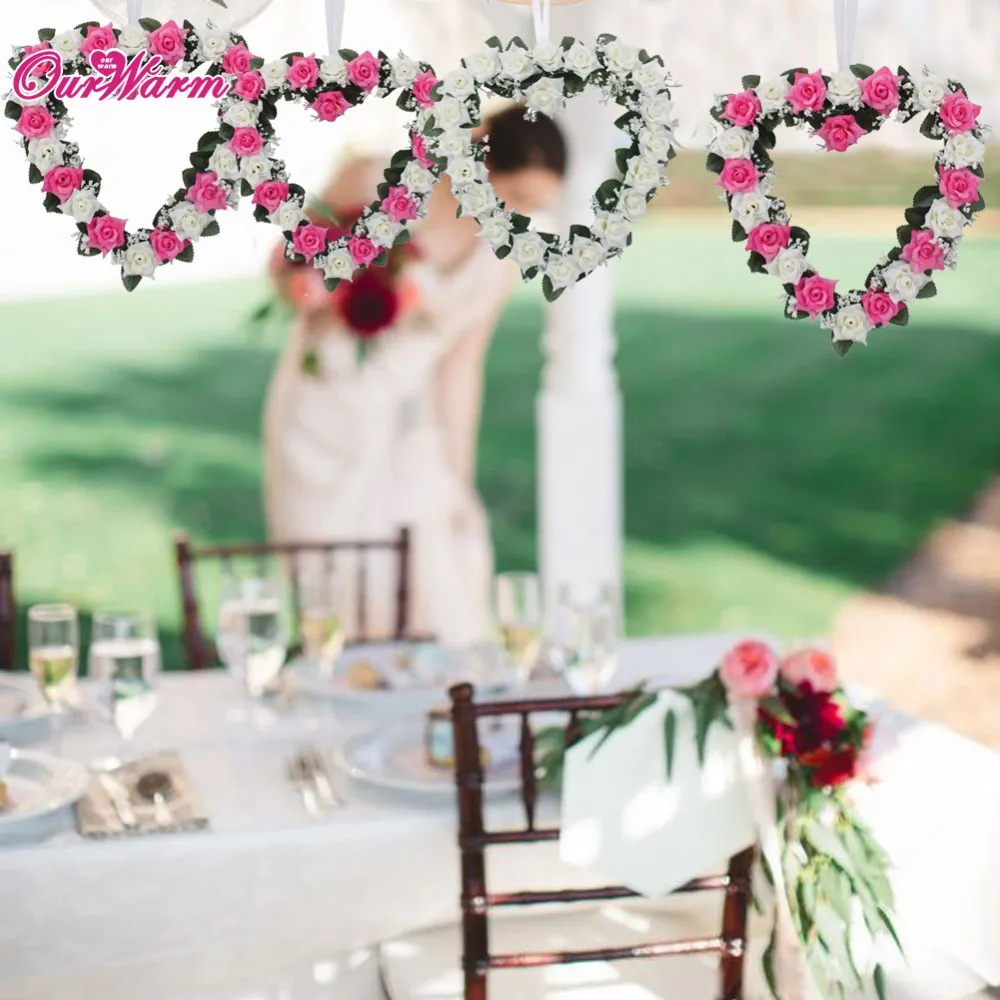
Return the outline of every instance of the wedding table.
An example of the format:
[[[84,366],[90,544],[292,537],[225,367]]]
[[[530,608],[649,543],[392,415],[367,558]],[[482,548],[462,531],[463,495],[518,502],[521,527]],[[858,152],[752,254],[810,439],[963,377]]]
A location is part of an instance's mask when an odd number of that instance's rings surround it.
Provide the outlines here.
[[[286,711],[250,707],[236,680],[221,671],[163,677],[158,710],[139,737],[137,751],[178,750],[210,820],[210,831],[94,842],[78,837],[66,815],[45,841],[0,846],[0,996],[4,1000],[179,999],[288,1000],[292,991],[226,987],[227,983],[279,983],[282,970],[302,965],[320,985],[371,959],[369,949],[380,941],[458,918],[458,859],[453,806],[379,795],[345,779],[339,788],[347,804],[320,820],[309,818],[285,769],[291,754],[307,743],[326,749],[378,719],[346,717],[305,699]],[[933,944],[952,958],[953,980],[935,1000],[970,994],[983,983],[1000,982],[1000,756],[937,726],[906,718],[885,704],[872,706],[879,723],[878,768],[881,784],[871,793],[870,818],[897,865],[898,912],[913,955]],[[705,675],[738,636],[710,635],[627,641],[617,682],[624,686],[651,677],[658,683],[683,684]],[[499,881],[579,884],[581,873],[563,868],[552,844],[505,852],[490,874]],[[110,726],[70,726],[63,737],[63,752],[86,763],[115,746]],[[356,1000],[347,987],[321,995]],[[496,804],[500,819],[515,804]],[[378,993],[357,993],[357,1000],[376,1000]]]

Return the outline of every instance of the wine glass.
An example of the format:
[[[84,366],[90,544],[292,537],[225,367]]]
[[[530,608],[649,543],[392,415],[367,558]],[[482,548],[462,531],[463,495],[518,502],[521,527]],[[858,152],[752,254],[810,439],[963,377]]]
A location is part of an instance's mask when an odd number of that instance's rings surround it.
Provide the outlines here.
[[[78,667],[79,635],[78,618],[75,608],[66,604],[36,605],[28,610],[29,663],[31,672],[46,702],[57,712],[62,712],[75,702]]]
[[[584,696],[594,696],[606,689],[616,672],[618,665],[619,618],[618,605],[607,588],[602,588],[599,596],[592,600],[574,600],[567,589],[561,590],[554,619],[555,637],[560,653],[559,667],[573,693]]]
[[[128,612],[99,612],[94,614],[89,659],[89,674],[96,687],[98,708],[117,730],[125,750],[130,746],[138,729],[152,716],[157,704],[157,681],[161,668],[161,652],[155,622],[151,614]],[[123,753],[118,761],[106,761],[108,767],[127,759],[128,755]]]
[[[515,669],[519,686],[525,686],[530,680],[538,659],[543,622],[541,588],[538,575],[531,573],[503,573],[496,576],[494,582],[494,616],[502,646],[509,661]]]
[[[225,595],[220,603],[217,642],[220,657],[233,674],[241,677],[250,696],[257,699],[273,686],[284,664],[287,651],[287,638],[278,582],[271,578],[231,578],[227,580]]]
[[[342,604],[334,575],[324,573],[317,577],[302,581],[300,588],[300,603],[299,628],[305,657],[316,664],[322,677],[329,678],[332,674],[335,663],[343,652],[345,641],[345,631],[344,624],[338,609]]]

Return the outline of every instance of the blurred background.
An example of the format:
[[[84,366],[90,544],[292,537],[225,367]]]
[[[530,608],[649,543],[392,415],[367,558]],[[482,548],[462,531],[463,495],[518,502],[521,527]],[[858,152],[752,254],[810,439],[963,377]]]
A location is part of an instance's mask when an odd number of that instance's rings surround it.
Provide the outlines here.
[[[1000,745],[995,709],[1000,697],[1000,502],[991,485],[1000,456],[1000,216],[989,208],[962,247],[960,268],[939,280],[940,296],[915,308],[910,327],[875,333],[870,346],[837,360],[817,327],[783,321],[774,283],[749,275],[704,162],[708,107],[715,94],[737,89],[743,73],[773,73],[794,65],[836,67],[831,5],[825,0],[618,0],[608,6],[609,29],[662,54],[676,80],[683,149],[655,211],[616,270],[618,367],[625,408],[627,626],[631,634],[756,628],[786,639],[829,634],[852,674],[908,707]],[[226,218],[222,237],[200,242],[196,266],[172,266],[128,296],[114,268],[76,256],[71,225],[44,213],[14,137],[0,148],[0,190],[5,194],[0,303],[0,545],[17,551],[19,602],[65,599],[85,610],[147,598],[160,619],[167,662],[179,661],[179,606],[169,540],[180,527],[202,542],[262,537],[259,439],[263,394],[285,330],[253,331],[249,318],[265,294],[261,275],[272,237],[245,209]],[[779,138],[780,187],[800,223],[814,232],[813,262],[855,288],[887,248],[915,189],[932,180],[931,144],[913,127],[891,126],[845,155],[825,156],[796,134]],[[479,472],[501,569],[535,566],[535,396],[541,368],[542,300],[538,286],[525,286],[508,309],[491,350]],[[933,70],[962,80],[990,123],[1000,116],[1000,4],[995,0],[862,0],[855,60]],[[176,185],[181,159],[215,118],[208,106],[172,100],[143,115],[142,104],[80,102],[75,125],[88,163],[103,174],[105,199],[114,213],[144,223]],[[491,33],[475,0],[348,0],[344,44],[427,57],[441,73]],[[297,180],[317,187],[344,153],[362,148],[392,151],[404,143],[402,113],[372,104],[351,113],[335,130],[319,128],[297,107],[281,111],[282,152]],[[258,51],[325,50],[321,0],[230,0],[229,15],[203,0],[187,6],[220,22],[264,8],[240,29]],[[0,44],[28,43],[44,25],[62,30],[99,14],[90,0],[11,0],[0,7]],[[996,205],[1000,183],[987,179],[985,198]],[[125,1],[98,4],[118,15]]]

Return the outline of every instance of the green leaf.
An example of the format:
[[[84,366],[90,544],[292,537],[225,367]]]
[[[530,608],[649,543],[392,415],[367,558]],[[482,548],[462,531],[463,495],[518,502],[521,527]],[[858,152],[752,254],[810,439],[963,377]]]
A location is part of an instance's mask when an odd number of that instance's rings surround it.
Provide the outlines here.
[[[315,350],[311,349],[305,352],[302,357],[301,368],[302,372],[311,377],[318,377],[320,374],[320,366],[318,354]]]
[[[28,179],[30,184],[39,184],[43,182],[44,178],[43,174],[36,164],[32,163],[29,166]]]
[[[5,106],[4,116],[8,119],[16,121],[20,118],[22,111],[21,105],[12,100],[8,100]]]
[[[922,228],[926,220],[927,212],[927,208],[914,207],[906,209],[905,216],[907,223],[915,229]]]
[[[908,325],[909,319],[909,312],[908,307],[904,306],[889,322],[893,325],[904,327]]]
[[[218,132],[214,131],[204,133],[199,139],[197,148],[200,153],[212,153],[222,141],[222,139]]]
[[[913,204],[914,207],[928,207],[941,196],[939,187],[934,185],[927,185],[919,189],[914,195]]]
[[[194,249],[193,244],[190,244],[180,252],[175,259],[182,262],[189,263],[193,262],[194,258]]]
[[[849,340],[840,340],[838,341],[832,341],[833,350],[838,357],[844,357],[851,350],[854,345],[854,342]]]
[[[219,222],[213,218],[204,228],[202,231],[202,235],[207,237],[219,235],[220,230]]]
[[[937,295],[937,290],[935,282],[932,280],[926,283],[920,290],[917,295],[917,299],[926,299],[934,297]]]
[[[904,951],[902,944],[892,920],[890,916],[886,910],[880,907],[878,911],[882,926],[892,939],[901,955]]]
[[[838,836],[819,821],[814,820],[804,824],[803,830],[804,837],[820,855],[828,858],[841,867],[846,874],[850,875],[854,872],[851,860],[843,842]]]
[[[905,247],[909,243],[913,230],[911,226],[907,225],[904,225],[897,228],[896,234],[897,236],[897,241],[901,247]]]
[[[935,139],[935,126],[939,120],[937,114],[933,112],[928,112],[920,126],[920,134],[927,138]]]
[[[260,324],[267,320],[276,310],[278,303],[277,299],[273,298],[269,298],[259,305],[253,312],[250,317],[251,324]]]
[[[780,722],[786,725],[795,725],[795,720],[779,697],[770,696],[760,700],[759,706],[762,709]]]
[[[139,23],[142,28],[147,32],[151,32],[156,30],[162,26],[160,22],[152,18],[140,18]]]
[[[852,64],[850,67],[851,72],[859,79],[863,79],[873,75],[874,73],[874,69],[868,65],[862,64]]]
[[[768,988],[774,1000],[781,1000],[774,968],[774,963],[777,946],[777,937],[778,931],[776,922],[762,960],[763,971]]]
[[[731,230],[731,238],[733,242],[744,242],[747,238],[747,234],[745,230],[737,220],[733,220]]]
[[[886,979],[884,970],[880,964],[876,964],[873,973],[873,982],[878,996],[878,1000],[887,1000],[886,983]]]
[[[677,719],[675,711],[671,708],[666,714],[664,722],[664,733],[666,764],[666,776],[669,782],[672,780],[674,760],[675,758],[676,731]]]
[[[125,275],[123,271],[122,276],[122,282],[127,291],[132,292],[141,282],[141,276],[137,275]]]
[[[717,153],[711,152],[707,154],[706,167],[709,171],[720,175],[725,166],[725,159]]]
[[[741,81],[742,85],[745,90],[752,89],[760,85],[761,79],[760,75],[744,75]]]
[[[52,28],[43,28],[38,31],[38,37],[39,41],[47,41],[51,42],[57,32]]]
[[[43,206],[46,212],[53,214],[62,213],[61,204],[57,196],[51,193],[47,193],[43,202]]]

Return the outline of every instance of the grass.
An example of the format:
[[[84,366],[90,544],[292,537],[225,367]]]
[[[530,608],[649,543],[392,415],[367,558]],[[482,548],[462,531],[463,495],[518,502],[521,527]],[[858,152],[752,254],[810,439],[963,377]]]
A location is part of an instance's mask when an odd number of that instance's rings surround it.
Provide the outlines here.
[[[620,380],[625,402],[628,623],[632,634],[752,626],[792,637],[820,633],[845,598],[884,579],[940,519],[962,510],[1000,459],[1000,336],[993,291],[1000,260],[1000,241],[971,240],[963,250],[962,268],[940,281],[940,298],[919,304],[910,327],[872,335],[872,346],[837,360],[817,327],[783,321],[772,281],[747,273],[742,252],[730,244],[723,218],[719,229],[647,225],[619,271]],[[178,660],[178,603],[170,550],[171,531],[181,526],[200,540],[233,540],[261,535],[259,426],[264,394],[278,344],[250,340],[245,323],[258,283],[221,285],[0,307],[5,353],[0,379],[0,542],[17,550],[20,601],[68,599],[82,608],[148,603],[160,617],[168,662]],[[480,465],[481,487],[492,516],[500,567],[529,567],[534,561],[534,397],[540,373],[541,303],[534,288],[521,291],[507,310],[490,354]],[[816,240],[816,263],[856,284],[886,245],[876,240],[833,236]]]

